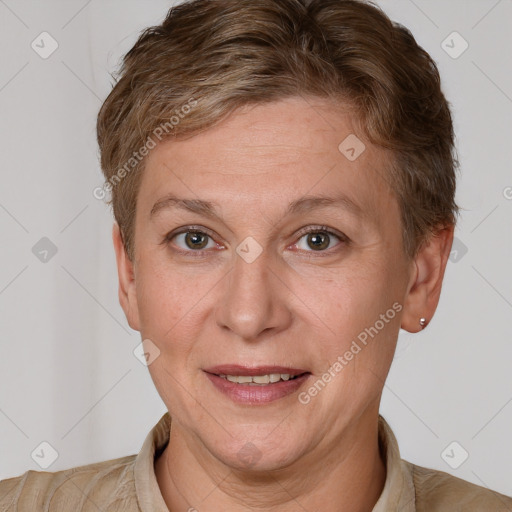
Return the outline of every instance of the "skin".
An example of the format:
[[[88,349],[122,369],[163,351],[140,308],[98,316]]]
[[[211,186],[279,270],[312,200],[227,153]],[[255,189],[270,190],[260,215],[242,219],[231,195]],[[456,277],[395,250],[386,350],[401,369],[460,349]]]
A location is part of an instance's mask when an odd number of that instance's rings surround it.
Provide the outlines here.
[[[127,258],[117,224],[112,228],[119,276],[119,299],[130,326],[157,346],[161,353],[148,367],[155,385],[173,420],[169,444],[155,463],[155,475],[169,510],[186,511],[191,507],[207,512],[252,510],[288,512],[300,510],[335,512],[342,510],[371,511],[383,489],[387,471],[378,446],[378,415],[382,391],[395,351],[399,328],[418,333],[420,316],[431,320],[437,307],[446,265],[453,239],[453,225],[440,230],[412,261],[403,254],[398,204],[386,181],[385,165],[392,155],[362,139],[367,149],[354,161],[349,161],[337,147],[355,128],[348,111],[325,100],[293,98],[239,110],[220,124],[190,138],[163,141],[150,151],[137,199],[134,263]],[[308,404],[299,403],[297,393],[267,404],[236,405],[213,386],[201,369],[221,363],[274,364],[305,369],[312,373],[305,390],[319,379],[365,328],[372,326],[396,301],[403,307]],[[330,195],[344,193],[361,206],[367,217],[356,217],[337,204],[285,217],[287,204],[305,195]],[[149,216],[155,201],[171,192],[178,197],[218,202],[220,220],[174,208]],[[249,235],[263,248],[261,254],[250,264],[237,254],[236,247]],[[190,225],[211,230],[213,237],[187,240],[183,234],[164,242],[168,233]],[[259,458],[250,468],[237,454],[249,441],[258,448]],[[308,228],[327,237],[320,250],[300,228]],[[335,234],[331,235],[315,227],[325,225]],[[205,258],[193,258],[200,251]]]

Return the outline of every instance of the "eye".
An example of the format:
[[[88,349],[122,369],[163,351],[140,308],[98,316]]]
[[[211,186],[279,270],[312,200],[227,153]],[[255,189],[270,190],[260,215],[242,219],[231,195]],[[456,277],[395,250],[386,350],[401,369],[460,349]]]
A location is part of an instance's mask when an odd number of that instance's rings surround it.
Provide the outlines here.
[[[211,234],[205,230],[205,228],[197,229],[192,226],[188,226],[181,231],[170,233],[166,236],[164,242],[168,243],[172,240],[176,240],[176,245],[180,248],[175,251],[189,255],[193,252],[199,253],[204,252],[203,249],[210,249],[216,247],[222,248],[223,247],[214,242]],[[194,256],[202,256],[201,254],[193,255]]]
[[[294,246],[307,252],[327,252],[327,249],[332,248],[331,243],[333,237],[345,243],[348,243],[348,238],[344,235],[335,233],[325,226],[317,226],[315,227],[311,227],[306,230],[304,230],[298,235],[302,235],[298,242]],[[301,240],[305,238],[305,243],[301,248]],[[308,250],[308,247],[313,249],[313,251]]]

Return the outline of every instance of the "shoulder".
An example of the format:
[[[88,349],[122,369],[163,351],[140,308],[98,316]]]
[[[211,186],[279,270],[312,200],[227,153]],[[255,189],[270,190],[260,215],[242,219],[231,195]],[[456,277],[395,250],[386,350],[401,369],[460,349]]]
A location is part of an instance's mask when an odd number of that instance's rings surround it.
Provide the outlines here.
[[[417,512],[443,512],[448,511],[452,512],[461,511],[467,512],[487,510],[497,512],[512,511],[512,498],[482,486],[474,484],[445,472],[416,465],[402,459],[403,468],[412,478],[415,490]]]
[[[0,512],[36,512],[40,510],[47,512],[67,512],[72,510],[75,512],[105,510],[108,505],[108,511],[127,510],[137,510],[133,467],[137,455],[132,455],[124,457],[90,464],[54,472],[38,471],[30,470],[19,476],[0,481]]]

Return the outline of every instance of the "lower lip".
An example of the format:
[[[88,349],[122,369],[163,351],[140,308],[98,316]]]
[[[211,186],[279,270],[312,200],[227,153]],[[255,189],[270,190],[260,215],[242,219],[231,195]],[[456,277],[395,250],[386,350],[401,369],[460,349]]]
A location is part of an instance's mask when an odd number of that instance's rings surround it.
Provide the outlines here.
[[[217,389],[237,403],[249,404],[268,403],[289,395],[295,392],[307,381],[311,374],[310,373],[304,374],[292,380],[284,381],[280,381],[263,385],[259,385],[237,384],[216,375],[205,372],[206,375]]]

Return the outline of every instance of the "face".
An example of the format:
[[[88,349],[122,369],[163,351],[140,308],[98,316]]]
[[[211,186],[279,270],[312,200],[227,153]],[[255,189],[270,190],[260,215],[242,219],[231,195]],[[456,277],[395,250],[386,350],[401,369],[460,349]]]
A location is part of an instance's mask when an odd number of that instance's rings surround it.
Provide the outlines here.
[[[258,454],[248,454],[258,468],[271,469],[305,460],[316,452],[321,457],[347,427],[370,411],[375,417],[404,313],[415,306],[409,295],[418,277],[418,262],[406,260],[402,248],[399,206],[386,180],[385,165],[390,155],[356,135],[349,113],[325,101],[292,99],[242,109],[218,126],[185,140],[170,140],[161,143],[150,152],[138,195],[135,228],[135,257],[133,265],[124,258],[117,238],[121,301],[131,327],[139,330],[149,352],[159,353],[147,368],[176,426],[188,439],[188,443],[232,467],[243,467],[248,446]],[[252,367],[274,365],[308,372],[298,386],[287,381],[258,387],[245,385],[242,399],[222,392],[205,369],[228,364]],[[267,391],[272,386],[281,386],[282,392]],[[321,202],[314,197],[333,198]]]

